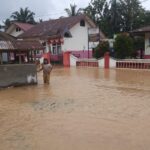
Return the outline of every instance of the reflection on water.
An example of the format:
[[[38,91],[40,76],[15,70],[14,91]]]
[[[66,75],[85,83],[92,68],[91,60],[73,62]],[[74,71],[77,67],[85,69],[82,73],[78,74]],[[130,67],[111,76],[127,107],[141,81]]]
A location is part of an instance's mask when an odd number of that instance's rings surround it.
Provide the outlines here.
[[[106,70],[95,68],[60,68],[54,68],[51,77],[51,81],[50,85],[44,85],[42,81],[42,76],[41,72],[38,76],[39,82],[37,86],[31,86],[5,89],[0,91],[0,150],[46,150],[50,149],[55,150],[97,150],[101,149],[110,150],[142,150],[149,149],[150,145],[150,128],[149,130],[150,120],[150,72],[142,70]]]

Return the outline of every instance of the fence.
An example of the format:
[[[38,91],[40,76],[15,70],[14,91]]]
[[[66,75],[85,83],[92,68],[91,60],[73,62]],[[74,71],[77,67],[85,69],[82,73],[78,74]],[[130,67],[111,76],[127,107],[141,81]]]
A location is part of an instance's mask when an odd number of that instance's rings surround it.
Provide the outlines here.
[[[78,59],[76,63],[76,66],[83,66],[94,67],[98,67],[98,60],[94,59]]]
[[[127,60],[118,60],[116,63],[116,68],[124,68],[139,69],[150,69],[150,61],[149,60],[137,59],[138,60],[134,59],[135,60],[129,59],[125,59]]]

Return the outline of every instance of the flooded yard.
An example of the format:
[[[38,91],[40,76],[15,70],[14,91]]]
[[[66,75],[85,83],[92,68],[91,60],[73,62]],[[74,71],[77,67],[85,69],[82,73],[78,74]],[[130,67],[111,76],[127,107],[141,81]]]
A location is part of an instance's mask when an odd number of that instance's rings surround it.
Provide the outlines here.
[[[50,85],[44,85],[42,79],[42,73],[37,74],[39,82],[37,86],[30,86],[5,89],[0,91],[0,150],[146,150],[150,149],[150,71],[142,70],[125,70],[121,69],[115,70],[106,70],[95,68],[72,68],[54,67],[51,76],[51,81]]]

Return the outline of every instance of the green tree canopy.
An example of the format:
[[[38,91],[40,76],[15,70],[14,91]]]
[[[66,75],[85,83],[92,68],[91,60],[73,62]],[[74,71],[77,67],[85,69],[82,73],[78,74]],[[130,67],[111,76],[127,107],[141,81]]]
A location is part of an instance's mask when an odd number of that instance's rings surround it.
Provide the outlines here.
[[[11,20],[9,18],[4,21],[3,20],[4,27],[5,25],[5,29],[6,31],[11,24]]]
[[[104,41],[99,44],[98,45],[94,50],[94,55],[92,55],[96,58],[98,58],[103,57],[106,52],[109,52],[109,45],[108,41]]]
[[[126,34],[119,34],[116,38],[114,44],[115,54],[116,58],[124,59],[128,57],[132,56],[132,55],[134,51],[133,45],[133,41],[131,37]]]
[[[143,26],[150,25],[150,11],[145,10],[141,5],[141,2],[138,0],[108,0],[110,1],[104,0],[91,0],[91,1],[88,6],[89,7],[86,7],[84,12],[95,21],[95,22],[108,37],[113,37],[113,35],[122,32],[127,32],[140,27]]]
[[[76,16],[81,14],[83,9],[79,8],[80,9],[77,9],[77,5],[74,4],[70,4],[70,8],[66,8],[65,10],[68,16]]]
[[[36,24],[35,23],[34,17],[35,13],[31,11],[26,7],[25,9],[21,8],[20,9],[19,11],[16,11],[12,13],[11,18],[15,21],[26,23]]]

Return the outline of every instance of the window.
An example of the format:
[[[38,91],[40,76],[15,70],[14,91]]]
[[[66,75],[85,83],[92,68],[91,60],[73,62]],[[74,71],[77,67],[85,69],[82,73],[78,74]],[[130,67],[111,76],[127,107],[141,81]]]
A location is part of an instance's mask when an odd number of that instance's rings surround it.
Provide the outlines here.
[[[64,37],[69,38],[70,37],[69,33],[66,32],[64,35]]]
[[[52,54],[57,55],[62,53],[61,48],[61,44],[53,44],[52,47]]]
[[[16,29],[16,32],[20,32],[21,30],[18,26]]]
[[[85,26],[85,21],[83,20],[80,21],[80,26],[84,26],[83,27]]]
[[[59,44],[58,43],[57,48],[58,54],[61,54],[61,45]]]
[[[53,44],[52,47],[52,54],[56,55],[57,53],[57,49],[56,44]]]

